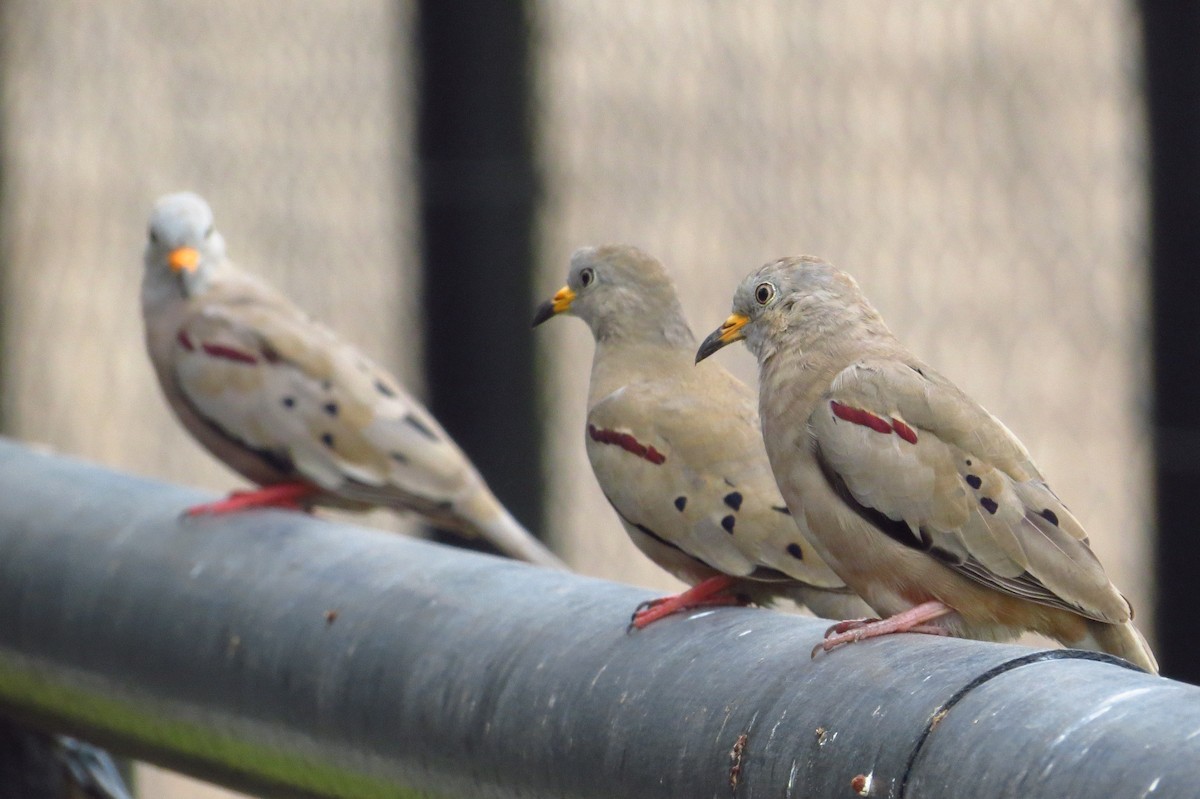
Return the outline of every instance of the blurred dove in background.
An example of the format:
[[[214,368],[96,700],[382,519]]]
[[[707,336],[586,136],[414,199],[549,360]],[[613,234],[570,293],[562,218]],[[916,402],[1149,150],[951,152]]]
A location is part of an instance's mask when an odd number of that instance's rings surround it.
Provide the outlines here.
[[[562,312],[580,317],[596,339],[587,404],[586,450],[598,483],[636,546],[654,562],[694,588],[678,596],[652,602],[635,614],[633,625],[640,628],[671,613],[691,607],[738,602],[740,594],[761,602],[783,595],[808,605],[814,612],[836,618],[865,613],[868,609],[819,558],[798,530],[775,485],[761,440],[752,390],[714,363],[694,366],[695,339],[684,318],[673,284],[659,261],[628,245],[579,249],[572,257],[566,286],[536,311],[535,326]]]
[[[744,339],[759,362],[761,416],[766,446],[779,488],[824,560],[885,619],[848,621],[831,628],[823,648],[903,630],[952,635],[1002,641],[1029,629],[1073,646],[1117,655],[1156,673],[1156,659],[1133,623],[1131,606],[1108,579],[1078,521],[1051,490],[1021,443],[1001,422],[900,344],[850,276],[817,258],[802,256],[769,263],[744,279],[735,292],[732,315],[703,342],[696,355],[699,362],[729,343]]]
[[[176,193],[158,199],[150,218],[142,291],[142,305],[148,349],[158,379],[171,408],[190,433],[221,461],[264,488],[231,495],[228,500],[191,509],[190,513],[219,512],[262,506],[302,507],[321,504],[361,510],[376,506],[416,512],[437,526],[487,540],[507,555],[545,566],[563,567],[563,563],[526,531],[489,490],[482,477],[434,418],[387,373],[306,315],[272,287],[238,270],[228,258],[207,202],[193,193]]]

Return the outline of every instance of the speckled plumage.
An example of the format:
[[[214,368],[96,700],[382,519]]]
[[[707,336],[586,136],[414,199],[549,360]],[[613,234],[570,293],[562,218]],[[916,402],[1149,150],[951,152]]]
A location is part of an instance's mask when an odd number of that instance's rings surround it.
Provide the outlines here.
[[[1109,652],[1156,672],[1155,658],[1132,622],[1129,604],[1108,579],[1077,520],[1051,490],[1021,443],[1001,422],[902,346],[848,275],[818,259],[807,256],[778,260],[752,273],[738,286],[730,319],[701,346],[701,357],[742,336],[758,359],[764,439],[777,482],[810,539],[832,568],[880,614],[892,616],[934,599],[954,611],[930,623],[962,636],[1000,641],[1030,629],[1073,646]]]
[[[790,516],[772,478],[759,431],[753,391],[715,363],[693,365],[696,340],[688,326],[667,273],[657,260],[630,246],[583,248],[572,256],[567,286],[538,312],[538,324],[556,313],[570,313],[586,321],[595,338],[584,440],[588,457],[600,486],[636,545],[660,566],[691,585],[721,573],[739,579],[735,589],[762,601],[781,594],[803,602],[819,614],[838,617],[866,612],[866,608],[818,558]]]
[[[224,241],[213,225],[212,212],[202,198],[188,192],[161,197],[151,214],[142,288],[142,305],[148,349],[157,377],[171,408],[193,436],[222,461],[252,481],[264,486],[296,481],[317,486],[316,502],[358,509],[380,506],[417,512],[442,527],[485,538],[507,554],[544,565],[562,565],[504,509],[467,458],[421,404],[406,393],[392,377],[263,282],[239,271],[225,255]],[[195,262],[185,268],[170,265],[184,253]]]

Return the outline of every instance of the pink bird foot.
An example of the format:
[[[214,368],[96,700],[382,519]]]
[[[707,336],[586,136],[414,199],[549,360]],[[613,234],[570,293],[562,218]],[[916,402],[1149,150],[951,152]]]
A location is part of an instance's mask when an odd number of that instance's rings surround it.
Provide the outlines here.
[[[187,509],[184,514],[188,517],[202,515],[218,515],[256,508],[278,508],[294,510],[306,509],[304,500],[316,494],[319,489],[311,484],[295,482],[271,485],[254,490],[232,492],[226,499],[194,506]]]
[[[642,629],[654,622],[673,614],[683,611],[701,607],[744,605],[749,604],[749,600],[741,596],[724,593],[734,586],[735,579],[726,575],[718,575],[707,579],[678,595],[651,600],[641,603],[635,611],[627,630]]]
[[[935,635],[949,635],[948,631],[943,627],[926,623],[952,613],[953,609],[935,600],[923,603],[886,619],[867,618],[843,621],[833,625],[827,630],[823,641],[814,648],[811,656],[815,658],[819,651],[829,651],[838,646],[885,635],[908,632]]]

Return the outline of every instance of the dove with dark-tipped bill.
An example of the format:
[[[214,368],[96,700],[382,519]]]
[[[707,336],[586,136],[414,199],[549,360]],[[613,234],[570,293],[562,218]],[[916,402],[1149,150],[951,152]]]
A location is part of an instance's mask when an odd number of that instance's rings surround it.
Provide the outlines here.
[[[366,356],[308,317],[274,288],[236,268],[229,259],[207,202],[193,193],[176,193],[159,199],[150,218],[141,301],[149,354],[162,389],[173,411],[189,432],[217,458],[263,488],[192,510],[214,512],[269,505],[292,507],[324,504],[361,510],[377,506],[416,512],[437,526],[487,540],[505,554],[542,565],[561,567],[562,563],[516,521],[492,493],[477,470],[427,410]]]
[[[1083,527],[1051,489],[1020,441],[999,421],[947,379],[911,354],[896,338],[850,276],[818,258],[803,256],[773,261],[746,277],[737,288],[730,317],[700,345],[698,361],[742,338],[759,362],[760,409],[767,452],[780,490],[823,559],[885,619],[848,621],[832,628],[823,648],[890,633],[913,631],[1001,641],[1031,630],[1071,646],[1114,654],[1154,673],[1158,663],[1133,622],[1130,604],[1113,585],[1089,545]]]

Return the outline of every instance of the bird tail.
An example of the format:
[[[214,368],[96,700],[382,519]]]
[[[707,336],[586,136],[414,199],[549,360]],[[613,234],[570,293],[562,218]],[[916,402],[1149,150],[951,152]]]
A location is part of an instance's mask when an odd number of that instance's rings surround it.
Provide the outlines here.
[[[536,565],[564,570],[569,570],[568,566],[519,523],[485,487],[463,507],[455,508],[459,511],[461,524],[467,534],[483,538],[507,556]]]
[[[879,615],[874,611],[849,588],[827,589],[799,583],[788,593],[794,601],[804,604],[816,617],[833,620],[857,619],[874,617]]]
[[[1076,645],[1084,648],[1100,651],[1120,657],[1150,673],[1157,674],[1159,670],[1157,661],[1145,639],[1131,622],[1114,624],[1088,620],[1088,631],[1083,640]]]

